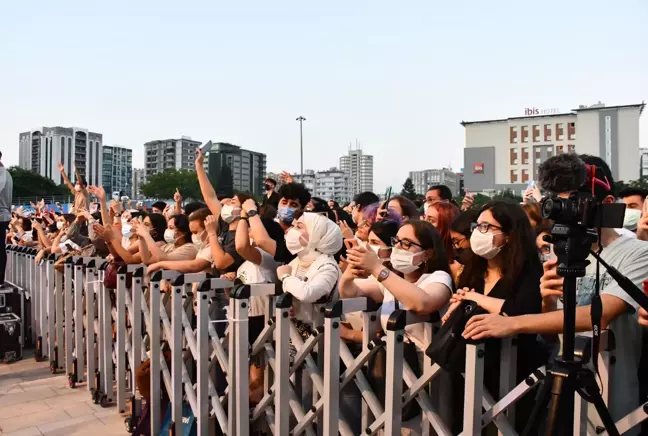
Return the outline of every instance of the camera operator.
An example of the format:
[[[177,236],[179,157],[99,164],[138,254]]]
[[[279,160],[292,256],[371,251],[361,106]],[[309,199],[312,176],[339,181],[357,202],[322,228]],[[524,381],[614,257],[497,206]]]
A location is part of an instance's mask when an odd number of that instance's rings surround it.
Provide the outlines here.
[[[637,370],[641,352],[641,330],[637,321],[639,306],[610,276],[605,269],[601,267],[600,286],[602,309],[601,328],[608,328],[615,333],[617,359],[610,386],[609,406],[612,417],[616,420],[638,407],[639,401]],[[550,335],[563,333],[564,314],[562,310],[554,310],[547,313],[509,317],[495,314],[475,316],[468,322],[463,337],[476,339],[534,333]],[[617,269],[637,286],[641,286],[643,281],[648,279],[648,244],[639,240],[620,236],[613,228],[601,228],[600,244],[604,247],[601,256],[606,262]],[[592,331],[591,304],[596,282],[596,261],[590,256],[590,263],[586,270],[586,275],[577,281],[576,332]],[[614,203],[615,199],[611,191],[614,182],[609,168],[603,159],[581,154],[580,159],[586,164],[595,165],[599,171],[596,177],[603,183],[586,183],[577,191],[590,192],[593,186],[594,195],[598,201],[605,204]],[[544,263],[544,274],[541,280],[541,290],[545,308],[557,308],[557,301],[562,294],[563,280],[557,273],[557,260],[552,260]],[[574,180],[578,180],[578,162],[569,169],[569,160],[574,156],[560,155],[546,161],[540,168],[542,178],[574,173]],[[558,196],[567,198],[571,192],[561,192]],[[598,248],[595,243],[592,248],[595,252]],[[580,182],[586,178],[584,173]]]

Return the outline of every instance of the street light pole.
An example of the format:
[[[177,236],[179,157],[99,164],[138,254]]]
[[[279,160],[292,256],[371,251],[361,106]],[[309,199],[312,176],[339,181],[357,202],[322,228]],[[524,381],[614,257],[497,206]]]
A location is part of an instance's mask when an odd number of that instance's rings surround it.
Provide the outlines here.
[[[306,117],[300,116],[295,120],[299,121],[300,127],[300,170],[301,178],[300,182],[304,184],[303,174],[304,176],[303,167],[303,121],[306,121]]]

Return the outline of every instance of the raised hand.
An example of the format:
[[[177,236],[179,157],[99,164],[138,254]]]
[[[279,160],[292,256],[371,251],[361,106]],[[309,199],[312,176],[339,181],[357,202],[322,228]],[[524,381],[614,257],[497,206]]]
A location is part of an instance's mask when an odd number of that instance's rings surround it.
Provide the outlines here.
[[[285,184],[288,183],[294,183],[294,180],[292,176],[286,171],[282,171],[281,175],[280,176],[281,181]]]
[[[178,203],[182,202],[183,198],[181,194],[180,193],[178,188],[176,188],[176,192],[174,194],[173,198],[176,203]]]
[[[474,194],[470,193],[466,193],[462,201],[461,210],[466,211],[473,207],[474,201]]]
[[[202,168],[204,164],[204,157],[205,157],[201,149],[199,147],[196,150],[195,168]]]
[[[642,210],[642,215],[638,223],[637,230],[637,238],[644,241],[648,241],[648,198],[645,199]]]
[[[217,218],[212,215],[208,215],[205,221],[205,228],[208,234],[211,235],[217,235],[219,230],[219,223]]]
[[[65,168],[63,164],[64,163],[59,162],[58,164],[58,168],[61,173],[64,173],[65,172]]]

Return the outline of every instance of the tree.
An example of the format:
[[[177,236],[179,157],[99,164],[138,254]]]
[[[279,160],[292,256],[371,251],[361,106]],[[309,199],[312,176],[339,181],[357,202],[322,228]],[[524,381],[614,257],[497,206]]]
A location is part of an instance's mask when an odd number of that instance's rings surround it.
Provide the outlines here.
[[[648,189],[648,176],[644,176],[637,180],[635,180],[630,182],[630,187],[637,188]]]
[[[219,197],[225,198],[229,198],[233,197],[234,193],[233,180],[233,175],[231,169],[227,164],[223,164],[220,169],[218,173],[215,188],[216,192]]]
[[[180,170],[172,169],[159,173],[155,174],[149,177],[146,183],[141,185],[141,191],[144,196],[148,198],[161,199],[172,199],[177,188],[185,200],[198,200],[202,199],[199,183],[195,172],[187,170]]]
[[[522,197],[517,195],[512,191],[510,189],[506,189],[506,190],[500,192],[492,197],[492,200],[496,200],[514,203],[518,204],[523,202],[523,198]]]
[[[403,185],[400,195],[405,197],[413,201],[416,199],[417,195],[413,184],[411,178],[408,177]]]
[[[33,171],[24,169],[19,167],[14,166],[7,169],[13,178],[13,198],[29,198],[36,197],[40,198],[64,195],[71,195],[70,191],[65,185],[57,186],[52,180]]]

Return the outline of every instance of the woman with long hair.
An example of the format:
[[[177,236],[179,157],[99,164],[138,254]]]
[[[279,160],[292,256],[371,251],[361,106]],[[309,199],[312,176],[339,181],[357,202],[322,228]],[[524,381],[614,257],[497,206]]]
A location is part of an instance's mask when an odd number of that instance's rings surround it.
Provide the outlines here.
[[[349,280],[339,287],[341,298],[350,298],[358,296],[365,296],[382,303],[381,310],[381,320],[384,329],[390,314],[397,308],[397,301],[403,308],[414,311],[422,315],[428,315],[445,309],[452,294],[453,286],[447,258],[439,232],[428,221],[412,220],[401,226],[392,242],[392,251],[390,256],[391,268],[386,267],[374,251],[358,247],[348,251],[348,260],[350,268],[360,271],[359,275],[372,275],[377,280],[358,283]],[[421,352],[429,346],[424,339],[423,328],[421,324],[407,326],[405,333]]]
[[[459,289],[452,299],[453,304],[449,312],[454,309],[464,300],[474,301],[484,310],[490,313],[503,313],[509,316],[540,313],[542,309],[542,298],[540,292],[540,279],[543,273],[535,242],[535,235],[527,216],[519,205],[500,201],[493,201],[483,207],[470,237],[470,247],[475,256],[470,256],[465,263],[458,282]],[[535,335],[518,335],[517,383],[521,381],[532,372],[546,362],[548,356],[543,345],[538,342]],[[485,366],[485,384],[491,394],[496,395],[499,389],[500,339],[488,339],[486,343]],[[533,397],[528,395],[518,403],[516,418],[516,429],[521,430],[533,404]]]
[[[433,202],[427,209],[425,213],[425,220],[431,223],[439,232],[441,236],[446,253],[448,257],[448,262],[452,264],[454,257],[454,252],[450,230],[450,226],[453,220],[459,215],[460,211],[454,204],[445,202]]]
[[[470,238],[472,231],[472,226],[477,220],[480,212],[476,210],[469,210],[459,214],[451,223],[449,230],[454,257],[450,265],[451,273],[455,284],[458,284],[459,278],[463,270],[465,264],[473,254],[470,248]]]

